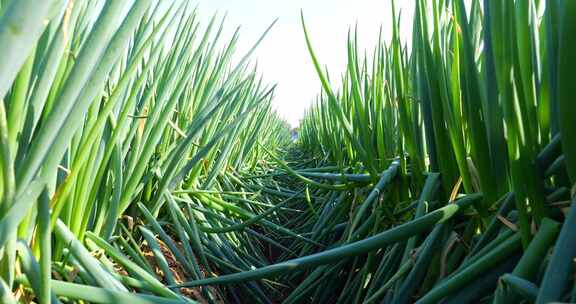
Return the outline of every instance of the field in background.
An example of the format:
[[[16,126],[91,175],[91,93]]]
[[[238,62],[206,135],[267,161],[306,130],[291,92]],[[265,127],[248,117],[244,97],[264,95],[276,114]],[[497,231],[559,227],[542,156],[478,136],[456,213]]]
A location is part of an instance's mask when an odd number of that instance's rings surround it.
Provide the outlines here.
[[[0,0],[0,160],[0,302],[5,303],[125,303],[497,303],[575,301],[576,213],[574,202],[576,175],[576,107],[572,98],[576,60],[576,2],[569,0],[470,0],[415,0],[411,48],[401,43],[398,14],[391,0],[393,39],[368,52],[360,50],[352,28],[348,37],[348,65],[339,87],[334,87],[313,47],[302,16],[303,34],[323,88],[295,134],[270,108],[275,88],[265,83],[250,60],[251,50],[237,63],[232,61],[238,34],[225,42],[222,37],[223,21],[214,17],[209,24],[200,24],[193,3],[185,1]],[[253,45],[255,49],[270,29]]]

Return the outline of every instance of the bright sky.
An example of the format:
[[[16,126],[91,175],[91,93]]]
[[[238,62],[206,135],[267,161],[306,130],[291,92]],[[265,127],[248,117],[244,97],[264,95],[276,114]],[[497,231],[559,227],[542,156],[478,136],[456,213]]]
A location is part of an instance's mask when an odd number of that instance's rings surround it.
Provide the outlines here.
[[[253,44],[276,17],[280,19],[254,54],[253,60],[257,60],[260,71],[267,82],[278,85],[275,92],[274,109],[293,126],[297,126],[305,110],[311,103],[320,90],[320,84],[307,50],[300,21],[300,9],[303,9],[306,22],[316,54],[321,64],[328,67],[332,79],[339,79],[346,66],[346,40],[349,27],[358,24],[359,48],[366,48],[371,51],[377,41],[380,28],[382,25],[384,38],[388,40],[391,36],[391,5],[389,0],[215,0],[199,0],[199,12],[205,24],[216,11],[222,16],[227,11],[226,29],[231,33],[237,26],[241,26],[240,37],[237,56],[243,55]],[[397,8],[402,10],[402,26],[405,34],[411,27],[413,8],[413,1],[397,0]]]

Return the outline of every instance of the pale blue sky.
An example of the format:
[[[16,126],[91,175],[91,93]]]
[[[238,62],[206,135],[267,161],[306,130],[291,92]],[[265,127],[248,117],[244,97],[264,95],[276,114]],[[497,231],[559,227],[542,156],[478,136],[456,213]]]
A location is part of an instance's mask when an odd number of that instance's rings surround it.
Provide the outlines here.
[[[391,36],[391,12],[389,0],[234,0],[198,0],[200,16],[206,23],[214,13],[218,12],[222,15],[227,12],[226,28],[230,34],[237,26],[241,26],[240,39],[238,46],[238,55],[244,54],[276,17],[280,19],[255,53],[253,59],[258,61],[259,69],[267,82],[277,84],[274,107],[291,125],[296,126],[303,113],[320,90],[320,85],[307,51],[300,21],[300,9],[303,9],[314,48],[321,64],[327,66],[332,79],[339,79],[346,65],[346,39],[349,26],[358,23],[359,47],[372,49],[377,40],[380,26],[382,26],[385,40]],[[413,1],[397,0],[397,9],[402,9],[402,27],[406,30],[411,28],[411,16],[413,12]]]

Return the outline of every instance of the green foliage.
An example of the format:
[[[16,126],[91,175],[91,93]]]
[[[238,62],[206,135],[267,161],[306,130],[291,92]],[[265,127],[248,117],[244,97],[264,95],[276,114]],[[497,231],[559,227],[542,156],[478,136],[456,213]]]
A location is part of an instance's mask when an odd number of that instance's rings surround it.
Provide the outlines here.
[[[392,40],[381,38],[370,56],[359,50],[356,30],[348,33],[347,68],[337,89],[316,55],[302,15],[303,35],[323,90],[304,116],[294,144],[287,124],[270,108],[275,86],[266,85],[249,59],[272,25],[242,58],[234,54],[240,31],[225,38],[223,20],[214,17],[204,26],[189,1],[0,0],[0,159],[0,297],[2,302],[79,303],[243,303],[377,303],[484,303],[574,301],[574,292],[575,166],[573,83],[576,5],[571,0],[416,0],[410,44],[401,36],[400,17],[392,0]]]

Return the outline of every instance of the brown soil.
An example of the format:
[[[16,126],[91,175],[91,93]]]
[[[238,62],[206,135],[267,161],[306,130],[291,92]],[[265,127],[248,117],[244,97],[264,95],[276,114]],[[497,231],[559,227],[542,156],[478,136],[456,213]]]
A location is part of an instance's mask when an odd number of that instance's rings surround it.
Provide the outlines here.
[[[161,250],[168,263],[168,265],[173,275],[175,283],[179,284],[189,280],[187,273],[164,242],[161,240],[157,239]],[[158,277],[162,278],[164,283],[167,283],[164,274],[156,262],[156,260],[150,248],[147,244],[143,244],[141,249],[148,263],[152,266]],[[184,296],[195,300],[202,304],[209,303],[202,295],[202,287],[195,287],[193,288],[180,288],[180,293]],[[218,290],[212,287],[203,287],[205,288],[209,288],[211,293],[217,297],[217,303],[224,303],[223,298],[218,291]],[[181,244],[177,243],[176,245],[181,252],[184,252]]]

